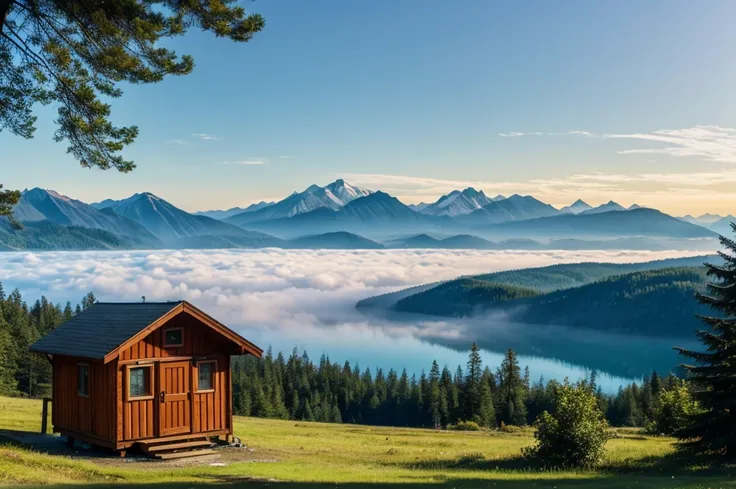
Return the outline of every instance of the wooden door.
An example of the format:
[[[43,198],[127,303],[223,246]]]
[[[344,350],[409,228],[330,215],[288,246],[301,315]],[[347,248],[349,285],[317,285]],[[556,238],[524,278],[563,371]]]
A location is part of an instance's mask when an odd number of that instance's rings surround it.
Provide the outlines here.
[[[159,369],[159,384],[161,391],[159,395],[159,436],[164,436],[191,432],[190,372],[192,363],[186,361],[181,362],[161,362]]]

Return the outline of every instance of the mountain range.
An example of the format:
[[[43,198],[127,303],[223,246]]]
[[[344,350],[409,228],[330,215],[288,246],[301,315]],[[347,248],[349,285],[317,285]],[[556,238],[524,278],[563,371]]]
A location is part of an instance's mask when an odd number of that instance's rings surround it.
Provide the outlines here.
[[[146,191],[120,200],[107,199],[90,205],[52,191],[36,188],[24,191],[13,212],[17,220],[28,225],[24,230],[14,230],[6,225],[0,227],[0,249],[21,249],[37,247],[44,249],[125,248],[230,248],[277,247],[372,248],[577,249],[660,249],[672,247],[661,240],[690,241],[702,249],[703,243],[715,242],[718,233],[729,233],[732,216],[708,216],[675,218],[654,209],[633,206],[628,209],[612,201],[595,208],[581,200],[560,209],[532,197],[519,195],[488,197],[484,192],[471,188],[451,192],[432,203],[410,206],[385,192],[365,189],[339,179],[323,187],[313,185],[278,202],[261,202],[247,207],[189,213]],[[49,234],[40,242],[38,232],[41,227]]]
[[[212,218],[222,220],[240,213],[256,211],[274,204],[276,202],[268,202],[262,201],[250,205],[244,208],[239,207],[235,207],[225,210],[215,210],[199,211],[192,213],[195,215],[201,215]]]
[[[226,222],[240,226],[247,225],[248,223],[293,217],[320,209],[338,210],[354,200],[368,196],[373,192],[363,188],[349,185],[341,178],[324,187],[320,187],[316,185],[312,185],[302,192],[295,192],[288,197],[271,205],[267,205],[252,211],[247,211],[226,217]]]

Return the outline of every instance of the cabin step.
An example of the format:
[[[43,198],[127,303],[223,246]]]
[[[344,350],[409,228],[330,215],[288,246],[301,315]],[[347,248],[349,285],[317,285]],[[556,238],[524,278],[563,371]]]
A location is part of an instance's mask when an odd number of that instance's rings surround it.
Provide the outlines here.
[[[192,441],[176,443],[155,445],[151,445],[143,447],[144,451],[151,453],[159,452],[164,451],[169,451],[185,449],[193,449],[198,448],[209,447],[213,444],[207,440],[198,440],[196,441]]]
[[[191,440],[191,441],[198,440],[205,440],[209,437],[197,434],[185,434],[183,435],[178,435],[137,441],[142,446],[149,446],[158,445],[170,442],[176,441]]]
[[[211,449],[200,449],[196,450],[192,450],[172,452],[162,453],[156,453],[152,455],[155,458],[163,460],[167,460],[184,458],[206,456],[218,455],[216,451]]]

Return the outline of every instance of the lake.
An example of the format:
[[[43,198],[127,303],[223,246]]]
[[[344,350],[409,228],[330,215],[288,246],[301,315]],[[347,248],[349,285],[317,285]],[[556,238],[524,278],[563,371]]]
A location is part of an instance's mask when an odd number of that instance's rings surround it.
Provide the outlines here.
[[[663,373],[675,367],[678,359],[671,346],[692,346],[695,341],[670,338],[632,338],[565,328],[509,324],[489,318],[482,320],[454,320],[413,314],[357,311],[353,306],[360,299],[420,284],[448,279],[461,275],[582,261],[637,262],[694,255],[696,252],[594,251],[368,250],[208,250],[81,252],[24,252],[0,253],[0,278],[7,292],[17,287],[29,303],[43,294],[53,302],[77,302],[90,290],[102,301],[142,301],[188,300],[264,348],[289,354],[294,348],[307,351],[313,359],[325,353],[333,361],[357,363],[363,368],[406,369],[412,375],[428,370],[433,360],[454,370],[459,365],[465,366],[469,346],[474,340],[481,346],[484,363],[495,369],[508,347],[518,352],[521,366],[529,366],[532,378],[577,379],[596,369],[600,385],[609,392],[656,369]]]

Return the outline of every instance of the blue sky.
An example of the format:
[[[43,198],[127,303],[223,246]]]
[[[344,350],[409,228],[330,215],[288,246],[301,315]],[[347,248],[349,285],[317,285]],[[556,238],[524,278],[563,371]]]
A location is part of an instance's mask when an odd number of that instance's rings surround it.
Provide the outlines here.
[[[243,5],[264,15],[267,27],[248,44],[236,44],[197,32],[168,44],[179,52],[193,54],[197,64],[194,74],[147,86],[124,87],[126,95],[112,105],[115,123],[139,125],[139,140],[124,153],[139,165],[130,175],[83,169],[65,153],[65,145],[52,142],[54,109],[40,107],[37,137],[29,141],[0,132],[0,180],[9,188],[44,187],[87,201],[124,197],[139,191],[151,191],[188,210],[222,208],[281,198],[312,183],[324,184],[339,177],[358,185],[389,191],[408,203],[431,200],[452,189],[472,185],[491,194],[527,193],[559,206],[581,197],[595,205],[609,200],[655,206],[673,214],[736,211],[736,89],[736,62],[732,54],[736,3],[728,1],[476,1],[448,2],[409,0],[342,1],[260,0]]]

